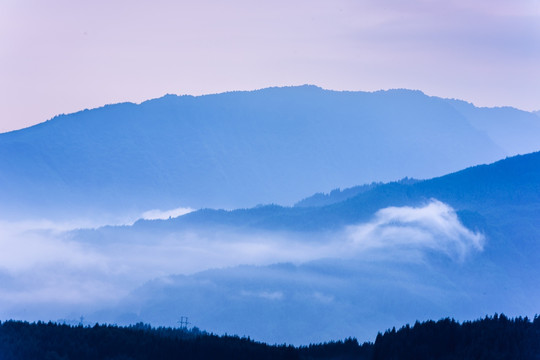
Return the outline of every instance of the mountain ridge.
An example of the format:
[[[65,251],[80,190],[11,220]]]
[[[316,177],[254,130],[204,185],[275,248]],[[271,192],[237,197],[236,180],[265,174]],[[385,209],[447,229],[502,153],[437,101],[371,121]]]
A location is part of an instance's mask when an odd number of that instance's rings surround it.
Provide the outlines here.
[[[490,211],[489,206],[514,206],[534,204],[540,204],[540,172],[536,171],[540,166],[540,152],[523,155],[519,155],[488,164],[475,166],[443,176],[425,180],[409,180],[373,185],[350,197],[319,206],[284,207],[276,204],[263,205],[252,208],[228,210],[203,209],[168,220],[139,220],[132,225],[136,227],[149,227],[155,230],[161,225],[165,227],[199,226],[214,225],[260,227],[268,229],[277,229],[292,230],[296,229],[317,231],[355,223],[367,219],[379,209],[390,206],[420,205],[434,198],[449,204],[459,212],[466,212]]]
[[[26,129],[0,134],[0,195],[6,201],[0,208],[0,214],[8,218],[13,214],[38,214],[45,209],[52,216],[67,206],[73,209],[60,215],[67,216],[76,213],[92,215],[109,212],[139,214],[147,210],[183,207],[237,208],[272,202],[287,205],[318,191],[373,181],[389,181],[409,176],[420,178],[433,177],[471,165],[488,162],[504,157],[505,151],[482,130],[446,100],[427,96],[420,91],[396,90],[373,92],[336,92],[312,86],[303,86],[223,93],[196,97],[170,95],[136,104],[121,103],[61,116]],[[528,117],[518,132],[534,137],[536,131]],[[503,114],[499,123],[509,122],[512,114]]]
[[[491,164],[476,166],[441,177],[410,183],[390,183],[379,185],[340,202],[315,207],[286,207],[271,205],[230,211],[205,209],[168,220],[139,221],[130,227],[111,227],[72,234],[81,241],[108,243],[150,241],[163,238],[191,246],[194,233],[199,241],[206,241],[217,247],[243,240],[241,234],[248,234],[248,245],[259,245],[274,241],[291,252],[323,247],[321,258],[308,261],[286,261],[269,265],[244,265],[213,268],[185,275],[169,275],[149,281],[132,292],[117,306],[92,315],[100,321],[148,321],[169,326],[171,313],[187,312],[205,327],[224,332],[241,330],[267,341],[295,340],[301,343],[317,341],[323,332],[339,338],[347,333],[366,334],[368,329],[392,328],[393,324],[451,315],[461,319],[484,316],[488,312],[535,315],[540,294],[536,285],[540,260],[540,231],[538,214],[540,210],[540,152],[503,159]],[[486,239],[480,247],[474,248],[463,258],[453,257],[442,242],[445,236],[454,237],[447,245],[460,249],[468,244],[456,237],[458,229],[467,236]],[[360,251],[353,245],[373,241],[370,237],[350,238],[357,228],[360,234],[379,225],[383,231],[369,233],[372,238],[382,237],[379,249]],[[443,223],[425,250],[414,248],[428,234],[425,230],[449,219],[455,224]],[[409,221],[396,217],[381,225],[381,212],[408,213]],[[436,217],[427,204],[434,198],[444,211],[443,217]],[[278,332],[281,318],[287,318],[287,333]],[[252,318],[265,322],[265,329],[258,328]],[[402,242],[391,243],[400,233]]]
[[[471,102],[466,100],[455,98],[446,98],[435,95],[429,95],[419,89],[399,88],[392,88],[369,91],[355,90],[344,90],[328,89],[312,84],[304,84],[302,85],[278,86],[273,86],[247,90],[235,90],[197,95],[168,93],[158,97],[145,100],[138,102],[126,101],[122,101],[115,103],[110,103],[92,108],[87,108],[69,113],[61,113],[43,121],[23,128],[5,131],[0,133],[0,135],[22,131],[50,122],[62,117],[67,117],[88,111],[92,111],[106,108],[118,105],[138,105],[166,98],[172,98],[185,97],[196,98],[227,94],[249,93],[269,89],[279,89],[310,88],[338,93],[364,93],[368,94],[390,92],[397,92],[402,91],[411,92],[415,92],[430,98],[465,104],[480,109],[506,109],[535,114],[540,116],[540,110],[527,111],[517,107],[504,105],[500,106],[478,106]]]

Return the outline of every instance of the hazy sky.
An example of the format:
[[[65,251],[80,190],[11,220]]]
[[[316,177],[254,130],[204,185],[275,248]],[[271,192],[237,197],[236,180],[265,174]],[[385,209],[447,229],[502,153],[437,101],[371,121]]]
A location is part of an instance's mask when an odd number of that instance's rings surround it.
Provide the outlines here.
[[[101,0],[89,1],[59,0],[1,0],[0,5],[0,132],[24,127],[47,120],[55,115],[122,101],[138,102],[170,93],[181,94],[198,94],[286,85],[314,84],[328,89],[369,90],[396,88],[419,89],[430,95],[465,99],[481,106],[509,105],[528,110],[540,110],[540,0],[408,0],[323,0],[221,1],[214,0],[184,1],[172,0],[138,1]]]

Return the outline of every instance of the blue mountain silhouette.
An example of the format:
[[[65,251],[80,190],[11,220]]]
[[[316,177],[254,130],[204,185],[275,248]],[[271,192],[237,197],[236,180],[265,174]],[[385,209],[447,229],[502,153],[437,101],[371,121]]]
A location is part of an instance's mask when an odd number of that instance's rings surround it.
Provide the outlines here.
[[[339,229],[372,221],[377,211],[390,207],[421,207],[434,198],[451,206],[464,226],[485,236],[484,249],[471,253],[464,261],[455,261],[434,251],[412,261],[406,253],[386,258],[396,250],[391,246],[384,247],[381,253],[335,258],[329,254],[327,258],[299,264],[278,264],[267,266],[244,266],[211,270],[191,275],[171,275],[145,284],[128,296],[119,306],[100,313],[98,319],[112,321],[149,321],[160,324],[170,324],[170,313],[190,313],[203,327],[225,332],[241,332],[269,342],[291,341],[297,343],[308,343],[330,337],[341,337],[352,333],[363,338],[374,332],[405,322],[450,316],[462,319],[481,317],[493,311],[534,316],[540,295],[538,285],[540,254],[540,152],[508,158],[488,165],[476,166],[444,176],[422,181],[406,180],[329,193],[321,205],[286,207],[271,205],[230,211],[205,209],[170,220],[140,221],[129,227],[108,227],[90,231],[79,231],[73,236],[86,241],[133,241],[139,236],[144,239],[159,238],[182,232],[211,231],[256,234],[261,230],[288,234],[316,247],[321,242],[340,235]],[[402,241],[413,241],[404,226]],[[317,234],[329,234],[322,241]],[[231,241],[225,235],[222,241]]]
[[[5,218],[18,214],[71,216],[83,212],[93,215],[104,213],[135,213],[156,208],[194,207],[229,208],[250,207],[260,203],[275,203],[287,205],[318,191],[377,181],[391,181],[404,177],[429,178],[477,164],[494,161],[508,155],[536,150],[540,134],[537,115],[509,108],[485,109],[460,101],[429,97],[419,91],[395,90],[372,92],[340,92],[324,90],[314,86],[301,86],[219,94],[194,97],[169,95],[140,104],[122,103],[60,116],[26,129],[0,134],[0,214]],[[511,140],[500,134],[513,126]]]

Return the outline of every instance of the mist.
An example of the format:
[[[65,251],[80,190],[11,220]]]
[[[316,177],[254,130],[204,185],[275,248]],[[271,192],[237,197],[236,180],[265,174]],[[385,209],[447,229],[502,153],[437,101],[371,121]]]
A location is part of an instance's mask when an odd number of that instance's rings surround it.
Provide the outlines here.
[[[155,209],[144,212],[141,216],[141,219],[151,220],[158,219],[164,219],[173,218],[187,214],[196,210],[195,209],[182,207],[181,207],[173,209],[163,211],[159,209]]]
[[[337,231],[317,232],[270,231],[257,229],[243,229],[228,227],[212,227],[205,229],[172,229],[166,232],[136,231],[131,226],[101,227],[91,228],[92,221],[73,223],[34,222],[0,223],[0,319],[19,318],[30,320],[55,320],[68,317],[78,318],[78,314],[95,312],[102,308],[109,307],[125,298],[135,289],[151,280],[175,275],[192,276],[211,269],[229,269],[239,266],[267,266],[278,263],[288,263],[297,266],[327,259],[341,261],[423,264],[426,254],[435,252],[451,261],[464,262],[472,254],[481,252],[485,237],[464,227],[451,207],[435,199],[420,207],[391,207],[378,211],[369,222],[349,226]],[[281,289],[239,290],[241,296],[275,301],[285,299]],[[171,211],[154,210],[144,214],[148,218],[160,218],[191,210],[178,209]],[[320,292],[315,295],[319,300],[330,300],[333,296]]]
[[[422,207],[389,207],[378,211],[371,222],[348,227],[348,234],[362,251],[381,250],[385,253],[401,250],[419,253],[426,250],[431,250],[443,253],[456,260],[463,261],[470,252],[483,250],[485,239],[483,234],[471,231],[462,224],[453,208],[433,198],[429,203]]]

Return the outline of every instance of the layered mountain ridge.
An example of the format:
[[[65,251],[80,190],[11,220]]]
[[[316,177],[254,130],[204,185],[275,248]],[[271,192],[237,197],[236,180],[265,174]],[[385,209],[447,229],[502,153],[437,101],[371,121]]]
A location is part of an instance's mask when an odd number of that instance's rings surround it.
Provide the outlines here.
[[[101,212],[140,214],[144,210],[183,207],[239,208],[264,203],[290,204],[318,191],[377,181],[391,181],[404,177],[429,178],[477,164],[491,162],[509,155],[537,150],[536,139],[540,138],[539,119],[533,114],[509,108],[492,109],[478,108],[466,102],[429,97],[418,91],[396,90],[372,92],[341,92],[324,90],[314,86],[271,88],[248,92],[234,92],[196,97],[169,95],[139,104],[123,103],[61,116],[27,129],[0,134],[0,195],[3,200],[0,212],[3,217],[38,214],[45,209],[51,217],[56,213],[66,216],[79,212],[95,215]],[[502,141],[500,128],[512,122],[514,136]]]
[[[540,152],[513,157],[424,181],[405,180],[330,193],[321,205],[286,207],[271,205],[230,211],[205,209],[168,220],[139,221],[132,226],[111,227],[73,232],[72,237],[86,244],[155,243],[165,239],[189,251],[202,242],[210,254],[214,248],[220,255],[211,255],[215,268],[188,275],[170,275],[149,281],[131,293],[118,306],[95,315],[97,320],[119,322],[149,321],[156,324],[172,325],[169,318],[171,313],[183,312],[191,314],[203,326],[224,332],[241,331],[269,342],[292,341],[304,344],[322,339],[321,333],[337,337],[352,333],[367,336],[370,329],[391,327],[398,322],[441,317],[450,314],[459,318],[478,317],[490,312],[534,315],[538,309],[540,294],[536,285],[540,258],[540,229],[539,224],[540,198]],[[281,250],[285,255],[279,264],[257,265],[256,257],[266,253],[271,255]],[[229,256],[240,256],[243,266],[222,267],[220,261]],[[255,250],[237,254],[237,243],[248,248],[262,247],[260,253]],[[281,319],[287,319],[287,327],[280,328]]]

